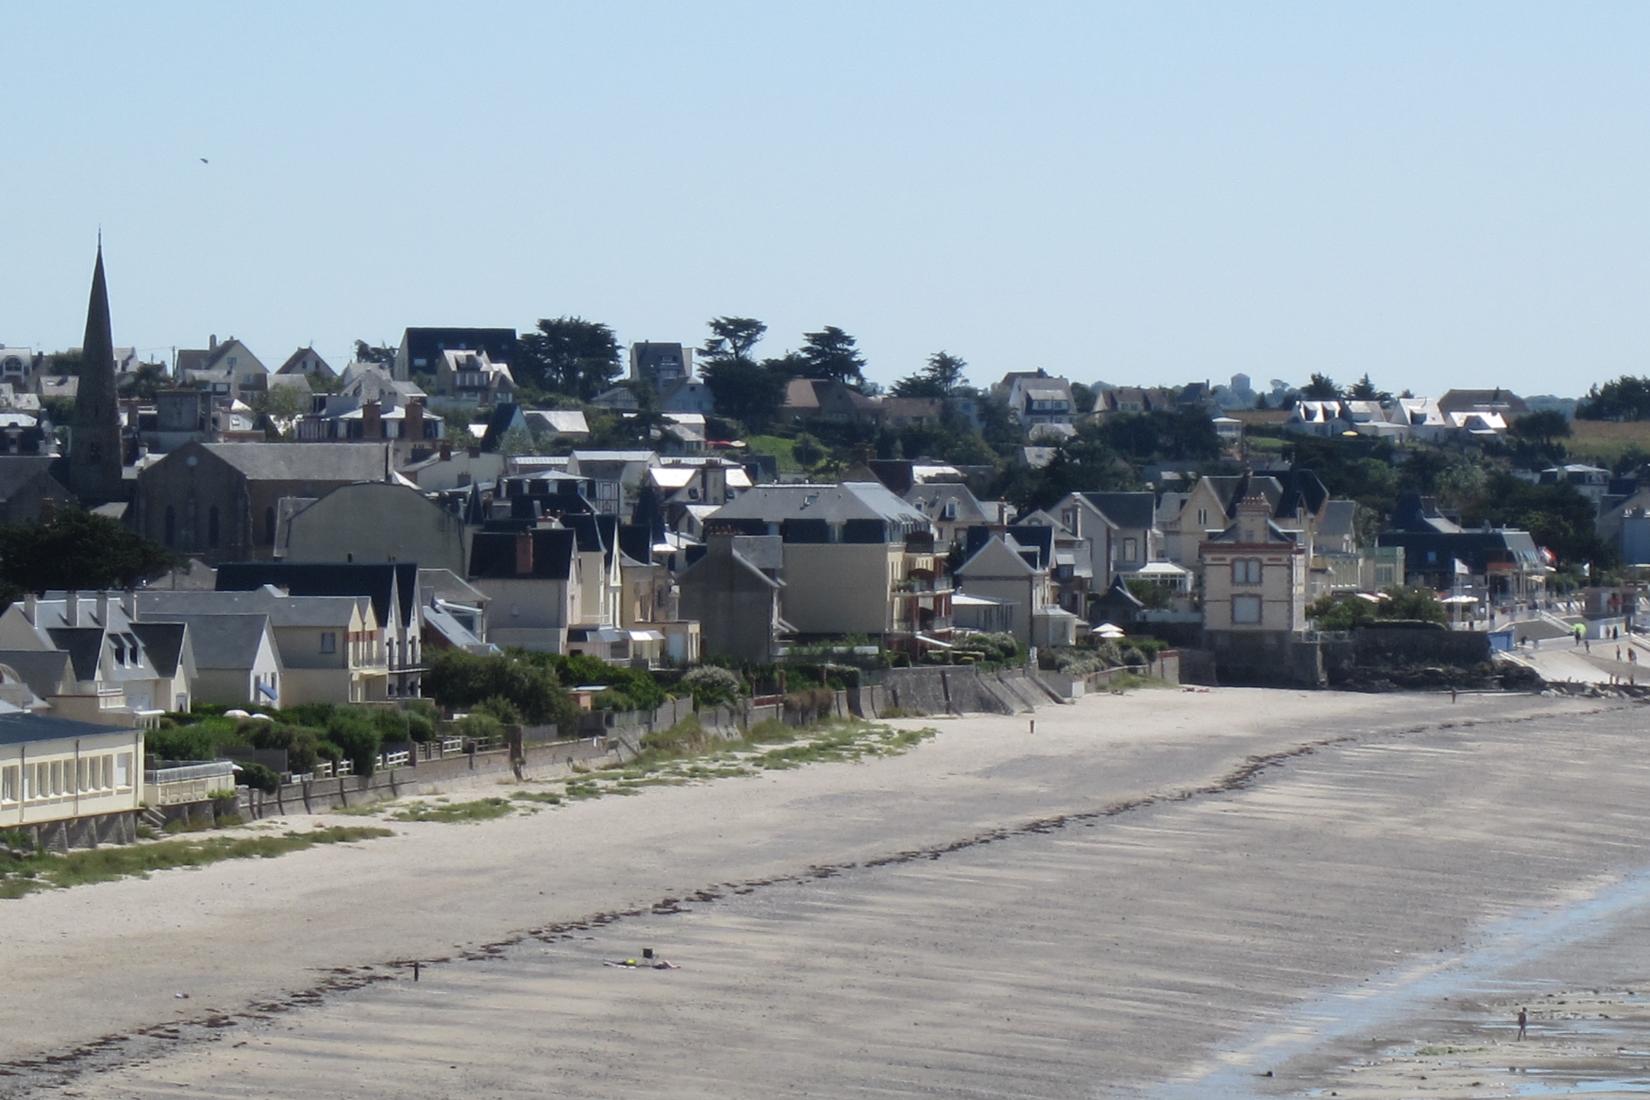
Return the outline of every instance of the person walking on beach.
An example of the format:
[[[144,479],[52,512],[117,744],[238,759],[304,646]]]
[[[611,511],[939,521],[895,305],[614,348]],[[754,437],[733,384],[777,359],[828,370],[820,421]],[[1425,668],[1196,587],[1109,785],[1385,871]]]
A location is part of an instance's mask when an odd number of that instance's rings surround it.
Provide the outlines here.
[[[1526,1038],[1527,1024],[1527,1013],[1525,1008],[1521,1006],[1518,1011],[1517,1018],[1517,1022],[1518,1030],[1517,1039],[1521,1041]]]

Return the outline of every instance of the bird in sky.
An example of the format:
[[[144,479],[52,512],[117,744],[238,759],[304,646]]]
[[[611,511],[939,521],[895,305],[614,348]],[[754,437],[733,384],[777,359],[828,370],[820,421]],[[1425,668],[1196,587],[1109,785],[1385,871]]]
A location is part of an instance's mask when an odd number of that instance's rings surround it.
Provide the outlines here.
[[[202,164],[209,164],[209,160],[204,157],[200,157],[199,159]]]

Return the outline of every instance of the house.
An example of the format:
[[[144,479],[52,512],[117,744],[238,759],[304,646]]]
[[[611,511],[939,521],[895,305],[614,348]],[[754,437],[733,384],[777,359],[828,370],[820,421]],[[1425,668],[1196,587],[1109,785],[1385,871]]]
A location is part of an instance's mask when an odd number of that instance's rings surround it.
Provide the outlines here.
[[[362,401],[377,401],[391,405],[403,405],[415,400],[427,400],[427,394],[418,384],[410,380],[396,379],[390,369],[378,364],[350,362],[339,377],[338,394]]]
[[[1566,464],[1545,469],[1540,472],[1539,485],[1570,484],[1597,509],[1601,509],[1610,486],[1611,471],[1598,467],[1582,464]]]
[[[418,606],[421,602],[419,563],[407,560],[382,562],[314,561],[285,560],[230,563],[219,567],[214,581],[218,592],[255,591],[270,585],[295,597],[343,597],[367,599],[368,643],[377,650],[376,660],[365,663],[385,671],[371,673],[383,679],[367,682],[364,700],[416,697],[421,691],[422,643]],[[281,621],[271,617],[279,631]]]
[[[405,329],[392,365],[392,374],[395,379],[405,381],[417,374],[435,374],[446,351],[463,351],[481,353],[494,363],[507,363],[515,357],[518,336],[513,328],[410,327]]]
[[[195,702],[235,707],[278,708],[288,703],[281,692],[285,672],[275,634],[267,613],[188,613],[154,610],[155,621],[186,627],[195,649],[196,674],[194,682]]]
[[[0,829],[20,831],[27,843],[54,850],[135,841],[137,816],[141,806],[145,745],[141,728],[94,723],[12,709],[0,714]]]
[[[463,406],[475,405],[489,406],[514,400],[516,385],[507,362],[491,358],[486,351],[447,350],[442,352],[436,363],[435,396],[445,404]]]
[[[629,345],[629,380],[662,391],[668,386],[691,379],[693,371],[693,350],[678,343],[656,343],[646,341]]]
[[[707,532],[780,536],[782,548],[783,616],[802,635],[826,637],[860,634],[890,642],[921,642],[916,636],[950,632],[950,585],[943,575],[943,560],[935,554],[932,529],[926,517],[878,483],[850,482],[837,485],[796,484],[755,486],[708,518]]]
[[[799,423],[815,421],[839,424],[868,424],[877,422],[881,411],[878,402],[840,381],[825,379],[791,379],[787,384],[784,400],[780,409],[780,418]]]
[[[938,425],[943,417],[945,405],[944,399],[928,397],[903,397],[889,396],[881,399],[882,420],[885,425],[896,430],[908,427],[924,427]]]
[[[659,454],[650,450],[573,450],[567,465],[567,472],[589,480],[592,484],[591,502],[595,511],[613,515],[630,516],[646,483],[650,469],[661,464]]]
[[[781,615],[782,582],[775,576],[782,568],[782,544],[777,536],[739,536],[727,531],[709,537],[703,553],[678,576],[680,615],[700,623],[703,656],[763,665],[772,664],[781,652],[780,638],[793,630]],[[751,559],[762,556],[763,546],[778,567],[767,573]]]
[[[213,563],[274,555],[279,503],[285,497],[318,498],[343,485],[393,478],[389,449],[385,445],[337,443],[323,447],[283,443],[188,443],[138,472],[128,523],[136,532],[173,550],[198,555]]]
[[[1097,583],[1106,580],[1112,572],[1131,573],[1143,567],[1147,562],[1161,559],[1162,533],[1157,524],[1155,493],[1149,492],[1087,492],[1070,494],[1050,509],[1067,529],[1080,536],[1095,537],[1099,532],[1092,523],[1085,525],[1084,518],[1088,510],[1099,513],[1112,526],[1106,531],[1110,542],[1108,569],[1094,573]]]
[[[0,524],[35,523],[59,509],[78,505],[74,494],[54,473],[55,457],[47,455],[2,455],[0,459]]]
[[[1069,380],[1051,376],[1041,370],[1034,372],[1011,372],[999,385],[1013,417],[1020,423],[1028,427],[1040,424],[1071,424],[1075,413],[1075,404]]]
[[[379,631],[371,600],[363,596],[296,596],[270,586],[244,591],[145,589],[136,594],[140,614],[157,622],[192,622],[195,616],[236,616],[264,618],[272,630],[279,661],[275,669],[265,662],[223,670],[217,680],[221,688],[238,681],[241,671],[264,678],[254,686],[255,697],[272,707],[271,694],[286,708],[306,703],[361,703],[396,698],[385,653],[378,643]],[[271,673],[277,673],[273,684],[268,680]]]
[[[239,339],[231,337],[220,343],[215,335],[211,335],[207,349],[179,349],[175,356],[174,376],[181,381],[203,388],[215,395],[237,397],[245,393],[266,390],[269,373],[267,366]]]
[[[991,533],[954,573],[960,590],[974,600],[983,599],[1000,608],[1007,607],[1007,629],[1024,646],[1071,646],[1075,641],[1078,617],[1057,604],[1047,556],[1037,548],[1024,546],[1012,535]],[[1041,533],[1049,534],[1049,528],[1040,528]]]
[[[418,489],[387,482],[362,482],[333,489],[319,498],[303,502],[286,518],[276,550],[277,557],[296,562],[414,562],[423,567],[449,569],[462,575],[465,561],[465,525],[462,517],[437,504]]]
[[[963,482],[924,482],[912,485],[903,495],[904,500],[929,520],[934,529],[936,546],[946,550],[961,543],[962,533],[972,526],[999,527],[1006,523],[1006,504],[998,500],[983,504]]]
[[[1511,529],[1465,530],[1440,513],[1431,500],[1412,493],[1400,497],[1386,528],[1377,537],[1378,546],[1401,548],[1406,583],[1443,590],[1463,586],[1478,589],[1494,600],[1527,601],[1544,595],[1549,566],[1528,532]]]
[[[192,645],[186,631],[143,621],[130,593],[112,592],[82,593],[70,591],[27,595],[0,615],[0,661],[13,667],[35,693],[63,717],[105,725],[151,725],[165,710],[188,711],[196,672]]]
[[[658,406],[660,411],[665,414],[688,413],[709,417],[715,414],[715,399],[710,387],[700,380],[688,378],[661,387]]]
[[[38,359],[32,349],[25,347],[0,346],[0,381],[10,385],[18,391],[27,389]]]
[[[1097,397],[1096,413],[1103,415],[1128,414],[1143,414],[1154,410],[1149,390],[1134,386],[1105,388]]]
[[[526,526],[502,524],[473,534],[467,581],[488,598],[488,636],[496,645],[555,653],[568,653],[569,630],[582,620],[582,576],[575,531],[557,526]]]
[[[354,395],[321,393],[310,396],[310,412],[298,418],[293,428],[296,441],[302,443],[390,443],[398,460],[409,461],[423,457],[436,447],[445,434],[445,423],[442,418],[429,414],[422,398],[396,403],[396,395],[389,395],[389,400],[363,399]]]
[[[1468,414],[1481,414],[1487,419],[1500,422],[1503,427],[1530,412],[1529,406],[1522,398],[1508,390],[1496,388],[1492,389],[1452,389],[1445,392],[1437,401],[1438,408],[1448,417],[1454,418]]]
[[[301,376],[313,382],[330,382],[338,378],[337,372],[311,347],[302,347],[295,350],[275,372],[276,376]]]
[[[525,426],[535,437],[544,436],[575,443],[589,440],[590,430],[583,410],[551,409],[542,410],[528,409],[522,411]]]
[[[1295,635],[1304,631],[1307,596],[1307,557],[1303,540],[1272,522],[1273,504],[1259,491],[1252,491],[1238,503],[1235,522],[1202,542],[1199,553],[1204,581],[1203,607],[1205,635]]]
[[[455,449],[449,442],[443,441],[434,455],[399,468],[398,472],[424,492],[442,492],[465,488],[478,484],[490,484],[505,474],[510,464],[509,457],[495,452],[483,452],[479,446]]]

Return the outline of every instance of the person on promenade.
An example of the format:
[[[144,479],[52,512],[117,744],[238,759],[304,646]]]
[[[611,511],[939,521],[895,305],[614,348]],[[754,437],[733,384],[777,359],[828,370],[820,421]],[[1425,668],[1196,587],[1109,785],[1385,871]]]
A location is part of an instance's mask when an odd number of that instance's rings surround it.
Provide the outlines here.
[[[1526,1038],[1527,1024],[1527,1013],[1525,1008],[1520,1006],[1517,1016],[1517,1022],[1518,1030],[1517,1039],[1521,1041]]]

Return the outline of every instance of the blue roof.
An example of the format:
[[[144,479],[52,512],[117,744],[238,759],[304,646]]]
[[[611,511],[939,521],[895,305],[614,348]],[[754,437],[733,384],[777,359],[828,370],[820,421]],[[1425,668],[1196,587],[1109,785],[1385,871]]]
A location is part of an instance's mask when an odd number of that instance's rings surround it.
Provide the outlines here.
[[[0,745],[13,745],[52,740],[58,740],[105,735],[126,732],[121,726],[103,725],[24,712],[0,714]]]

